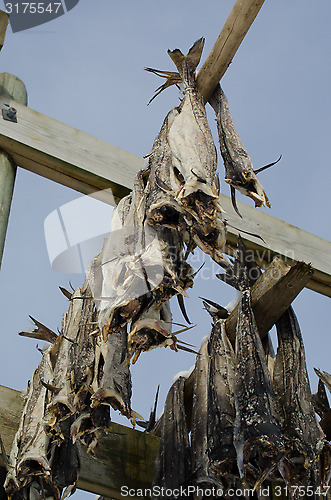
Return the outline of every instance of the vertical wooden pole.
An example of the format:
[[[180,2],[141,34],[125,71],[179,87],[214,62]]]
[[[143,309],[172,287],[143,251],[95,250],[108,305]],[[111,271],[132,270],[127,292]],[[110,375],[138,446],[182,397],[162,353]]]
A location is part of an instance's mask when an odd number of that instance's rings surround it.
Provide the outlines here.
[[[5,11],[0,10],[0,50],[2,49],[4,42],[6,30],[8,25],[9,17],[8,13],[4,12]]]
[[[0,150],[0,268],[1,266],[2,258],[4,247],[13,192],[16,174],[16,165],[8,154],[4,151]],[[27,92],[24,83],[15,76],[7,73],[0,73],[0,87],[1,107],[5,107],[4,104],[9,104],[9,100],[13,100],[23,105],[27,105]],[[3,118],[1,113],[0,120],[4,119]],[[9,124],[13,126],[16,124]],[[19,116],[17,118],[19,121]]]

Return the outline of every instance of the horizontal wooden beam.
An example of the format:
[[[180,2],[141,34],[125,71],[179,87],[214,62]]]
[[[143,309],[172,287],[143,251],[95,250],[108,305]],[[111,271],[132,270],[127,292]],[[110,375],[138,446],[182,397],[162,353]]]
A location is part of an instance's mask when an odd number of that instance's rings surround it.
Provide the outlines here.
[[[159,438],[150,434],[138,431],[112,422],[108,434],[100,433],[99,438],[100,444],[96,458],[88,457],[82,447],[82,458],[81,469],[78,482],[78,488],[103,496],[116,499],[122,499],[121,494],[121,486],[137,489],[150,488],[153,476],[154,464],[159,444]],[[0,433],[7,453],[9,453],[19,422],[24,402],[20,392],[0,385]],[[4,465],[3,459],[0,452],[0,466]],[[129,497],[138,500],[135,496]]]
[[[143,159],[77,130],[8,99],[1,101],[17,108],[17,123],[3,120],[0,116],[0,147],[7,151],[19,166],[86,194],[101,190],[111,189],[116,199],[129,193],[133,186],[135,174],[143,167]],[[243,238],[247,246],[256,252],[256,258],[262,266],[266,266],[276,255],[289,264],[299,261],[311,263],[315,272],[313,278],[308,282],[308,287],[327,296],[331,296],[331,243],[249,206],[237,203],[244,219],[239,218],[232,208],[230,199],[222,195],[222,204],[229,224],[246,231],[260,235],[264,241],[242,233]],[[227,236],[228,245],[233,247],[236,243],[238,231],[229,226]],[[114,203],[113,197],[104,199],[107,203]]]
[[[144,161],[140,158],[123,150],[46,116],[5,97],[0,97],[0,104],[2,108],[9,104],[17,109],[17,123],[4,120],[0,117],[0,147],[9,153],[17,165],[49,179],[86,194],[111,188],[116,199],[120,198],[129,193],[133,186],[135,174],[142,168]]]
[[[212,49],[198,74],[197,81],[198,88],[204,99],[205,104],[208,101],[220,80],[225,73],[245,36],[261,8],[265,0],[237,0],[234,5],[223,28]]]

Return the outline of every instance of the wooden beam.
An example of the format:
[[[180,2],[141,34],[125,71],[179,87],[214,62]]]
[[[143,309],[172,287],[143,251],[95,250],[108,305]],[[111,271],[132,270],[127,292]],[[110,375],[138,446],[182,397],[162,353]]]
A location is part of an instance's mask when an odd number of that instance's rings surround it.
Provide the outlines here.
[[[198,74],[197,81],[197,85],[200,92],[203,96],[205,104],[207,102],[232,61],[233,58],[245,36],[261,8],[265,0],[237,0],[231,11],[227,20],[211,51]]]
[[[120,494],[122,485],[131,488],[149,488],[152,481],[155,460],[159,444],[159,438],[150,434],[141,432],[112,422],[109,434],[99,433],[100,446],[96,459],[86,455],[82,447],[82,461],[78,484],[78,488],[92,492],[99,495],[116,499],[123,499]],[[18,426],[24,403],[20,392],[0,385],[0,432],[8,455]],[[0,466],[3,466],[3,460],[0,454]],[[135,496],[129,497],[138,500]]]
[[[0,50],[1,50],[4,44],[4,41],[7,28],[9,19],[9,15],[8,13],[1,10],[0,11]]]
[[[2,102],[15,106],[17,110],[17,124],[0,119],[0,148],[5,149],[19,166],[86,194],[90,194],[98,190],[112,189],[115,196],[119,198],[129,193],[132,188],[136,172],[143,167],[143,159],[77,130],[8,99],[2,98]],[[286,262],[291,263],[302,261],[312,264],[315,272],[307,286],[312,289],[327,296],[331,296],[331,243],[249,206],[238,202],[239,209],[244,219],[239,218],[233,209],[229,198],[222,195],[221,202],[225,212],[225,217],[231,225],[262,236],[265,243],[254,237],[241,233],[247,246],[255,251],[257,260],[264,267],[277,255]],[[228,226],[227,241],[231,248],[236,244],[238,231]],[[112,204],[115,201],[111,197],[103,200]]]
[[[86,194],[111,188],[116,199],[120,198],[129,193],[133,186],[135,174],[143,167],[144,161],[138,157],[71,127],[55,120],[6,98],[2,97],[0,101],[0,105],[8,104],[17,108],[17,124],[0,119],[0,147],[7,151],[18,165],[37,174]]]
[[[243,220],[234,212],[230,198],[221,195],[221,203],[225,212],[224,216],[232,226],[251,233],[257,234],[263,238],[264,242],[253,236],[248,235],[230,227],[227,234],[227,245],[232,249],[236,246],[238,233],[240,233],[247,247],[254,251],[256,261],[264,268],[277,256],[286,263],[291,265],[301,261],[311,264],[315,274],[306,286],[315,291],[331,297],[331,262],[329,257],[331,253],[331,242],[307,232],[258,210],[250,207],[245,204],[237,202],[239,210],[243,217]]]

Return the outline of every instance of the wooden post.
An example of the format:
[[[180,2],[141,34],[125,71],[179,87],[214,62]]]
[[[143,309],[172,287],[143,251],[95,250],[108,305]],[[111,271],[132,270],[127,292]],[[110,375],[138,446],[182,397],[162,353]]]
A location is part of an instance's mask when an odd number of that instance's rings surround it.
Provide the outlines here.
[[[0,268],[3,253],[11,204],[16,174],[16,165],[9,155],[0,149]],[[6,100],[13,100],[23,105],[27,106],[27,93],[24,83],[15,76],[7,73],[0,73],[0,85],[1,107],[6,110]],[[3,120],[3,116],[0,116],[0,120]]]

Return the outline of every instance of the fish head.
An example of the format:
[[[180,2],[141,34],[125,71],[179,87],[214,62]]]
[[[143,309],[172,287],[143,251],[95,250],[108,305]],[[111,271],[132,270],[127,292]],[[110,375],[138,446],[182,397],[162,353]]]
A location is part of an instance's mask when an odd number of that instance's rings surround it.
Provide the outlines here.
[[[255,203],[255,207],[259,207],[263,206],[271,208],[271,205],[261,183],[255,174],[253,170],[249,170],[244,170],[237,172],[235,178],[226,178],[225,181],[236,189],[242,194],[251,198]]]
[[[168,347],[167,346],[172,347],[176,345],[176,337],[171,334],[171,328],[172,330],[171,322],[167,322],[163,321],[156,316],[152,309],[150,318],[147,316],[136,321],[132,326],[132,328],[128,335],[128,341],[129,357],[133,359],[132,363],[134,364],[137,360],[141,352],[148,351],[160,346]]]

